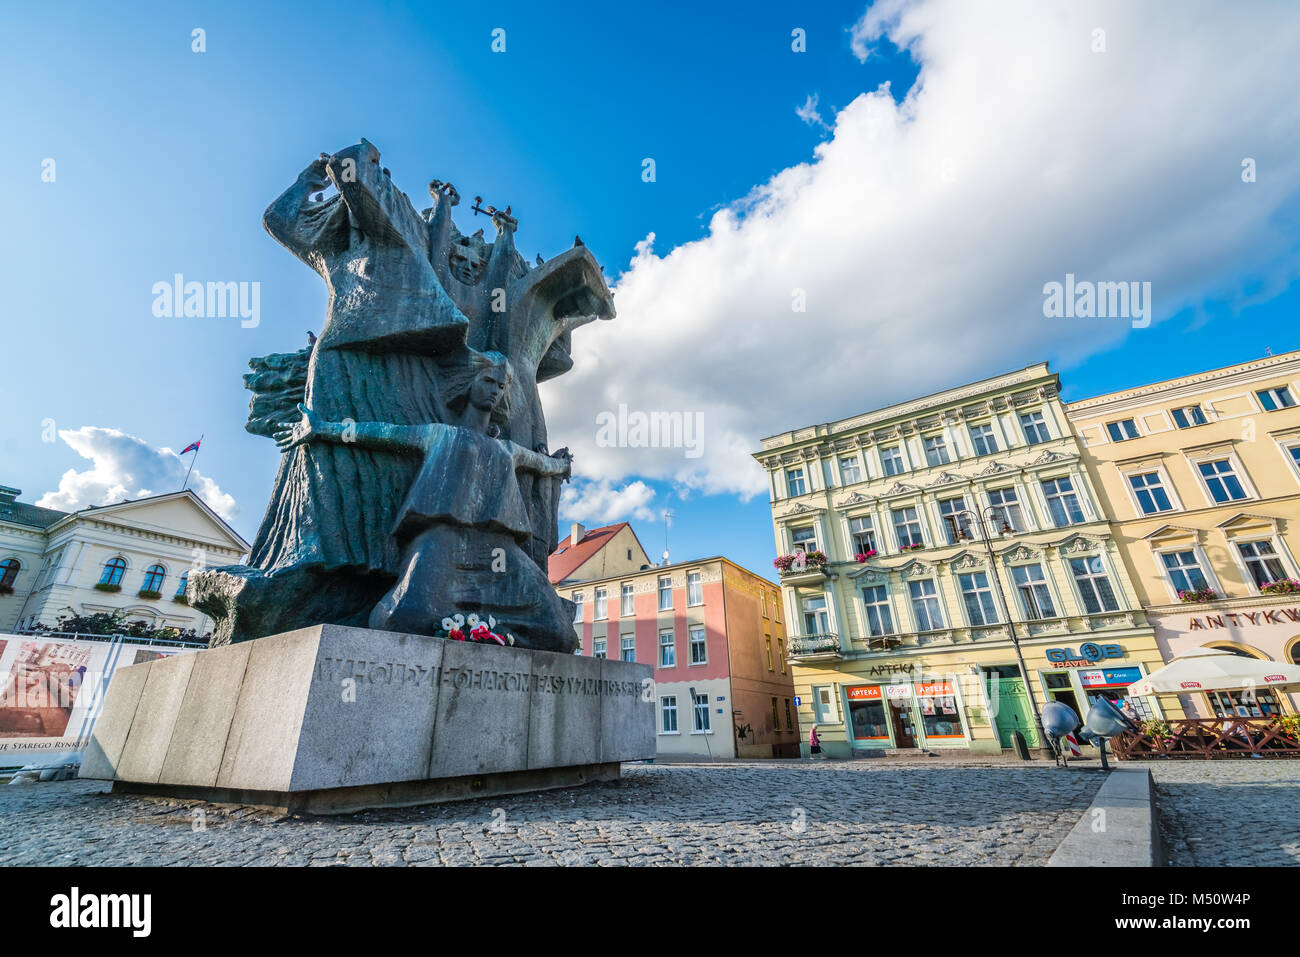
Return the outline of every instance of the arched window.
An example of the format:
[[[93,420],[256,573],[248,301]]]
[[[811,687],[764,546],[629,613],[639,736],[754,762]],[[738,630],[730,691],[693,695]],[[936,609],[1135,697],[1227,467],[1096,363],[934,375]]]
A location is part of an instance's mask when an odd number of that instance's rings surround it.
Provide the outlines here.
[[[188,580],[188,572],[181,575],[175,596],[176,598],[185,597]]]
[[[142,591],[160,592],[166,573],[165,569],[161,564],[156,564],[149,567],[145,573]]]
[[[15,558],[10,558],[0,563],[0,586],[5,586],[12,587],[21,568],[21,563]]]
[[[126,561],[120,557],[115,557],[104,564],[100,584],[107,585],[120,585],[124,573],[127,567]]]

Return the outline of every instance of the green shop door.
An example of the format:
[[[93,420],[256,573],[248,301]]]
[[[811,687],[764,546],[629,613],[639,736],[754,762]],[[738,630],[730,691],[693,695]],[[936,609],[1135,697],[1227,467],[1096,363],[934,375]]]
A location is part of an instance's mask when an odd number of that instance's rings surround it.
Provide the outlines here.
[[[990,710],[996,712],[996,726],[1001,747],[1012,748],[1011,733],[1019,729],[1029,747],[1039,747],[1033,715],[1023,681],[1020,677],[990,677],[988,679],[988,691]]]

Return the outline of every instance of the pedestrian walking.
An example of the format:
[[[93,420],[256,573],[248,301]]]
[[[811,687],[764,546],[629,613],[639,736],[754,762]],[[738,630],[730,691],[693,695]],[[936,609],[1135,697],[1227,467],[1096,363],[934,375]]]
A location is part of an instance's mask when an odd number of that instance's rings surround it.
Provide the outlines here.
[[[820,739],[815,724],[811,729],[809,738],[810,752],[810,759],[815,759],[821,756]]]

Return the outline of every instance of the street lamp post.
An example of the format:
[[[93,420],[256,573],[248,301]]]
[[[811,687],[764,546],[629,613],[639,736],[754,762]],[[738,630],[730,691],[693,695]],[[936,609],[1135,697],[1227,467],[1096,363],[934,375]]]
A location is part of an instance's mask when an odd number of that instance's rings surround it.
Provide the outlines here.
[[[1004,537],[1013,532],[1002,509],[990,505],[982,514],[964,508],[949,515],[954,531],[954,538],[958,541],[969,541],[971,536],[964,525],[958,522],[958,517],[968,517],[979,525],[987,553],[989,568],[993,578],[996,592],[1004,614],[1034,718],[1041,749],[1049,751],[1055,759],[1055,753],[1045,732],[1040,711],[1018,639],[1011,611],[1011,605],[1004,592],[992,544],[991,527],[1000,520],[999,537]]]

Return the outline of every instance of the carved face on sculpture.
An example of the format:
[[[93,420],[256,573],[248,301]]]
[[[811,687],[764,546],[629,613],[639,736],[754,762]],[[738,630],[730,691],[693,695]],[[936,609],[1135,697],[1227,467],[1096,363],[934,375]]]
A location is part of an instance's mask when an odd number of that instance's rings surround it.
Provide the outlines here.
[[[489,365],[480,370],[474,380],[470,390],[469,403],[480,410],[491,412],[497,408],[505,395],[508,379],[506,367],[499,365]]]
[[[482,248],[463,241],[451,245],[449,251],[449,265],[451,274],[457,281],[470,286],[478,284],[483,278],[487,268],[487,261]]]

